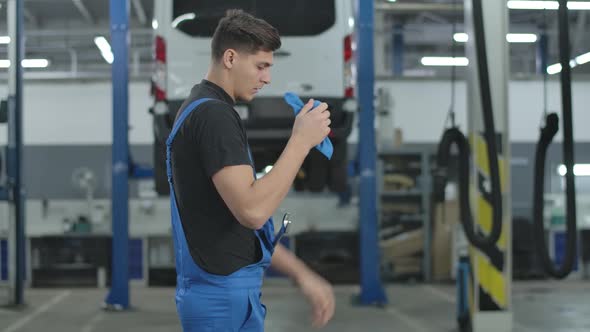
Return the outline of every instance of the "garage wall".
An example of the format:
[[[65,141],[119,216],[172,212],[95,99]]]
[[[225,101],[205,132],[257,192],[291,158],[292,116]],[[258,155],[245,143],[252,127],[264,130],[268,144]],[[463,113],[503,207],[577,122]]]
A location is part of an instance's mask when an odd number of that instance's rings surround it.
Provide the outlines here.
[[[88,168],[93,171],[98,181],[95,193],[96,198],[110,197],[110,175],[112,132],[112,95],[110,82],[42,83],[26,81],[24,89],[24,163],[25,185],[28,198],[69,199],[84,198],[84,192],[73,186],[72,173],[78,168]],[[144,164],[152,165],[152,120],[148,110],[151,104],[148,83],[132,82],[129,87],[130,142],[132,155],[135,161]],[[6,124],[0,124],[0,145],[5,145],[7,140]],[[0,98],[5,98],[7,94],[7,85],[0,85]],[[130,182],[130,195],[135,197],[137,184]]]
[[[24,92],[25,114],[24,140],[26,145],[95,145],[110,144],[112,140],[111,119],[111,87],[109,82],[97,83],[27,83]],[[377,81],[377,88],[387,89],[391,94],[394,126],[402,128],[405,142],[426,143],[438,141],[443,130],[443,125],[450,103],[450,83],[445,81],[419,80]],[[538,137],[538,128],[543,106],[542,89],[542,81],[512,81],[510,85],[510,137],[512,142],[535,142]],[[131,82],[129,90],[130,110],[130,143],[135,144],[150,144],[153,140],[151,129],[151,118],[147,111],[151,103],[148,82]],[[590,82],[575,82],[573,86],[574,116],[574,134],[577,142],[590,141],[590,131],[585,129],[590,120]],[[466,108],[465,85],[462,81],[457,84],[456,99],[457,122],[464,128],[466,123]],[[560,83],[551,81],[548,86],[550,110],[560,110]],[[0,125],[0,144],[6,142],[5,125]],[[1,85],[0,96],[6,96],[6,85]],[[357,140],[356,131],[350,141],[355,144]],[[561,141],[561,135],[557,135],[557,141]]]
[[[404,80],[402,81],[382,81],[377,83],[377,87],[381,87],[388,90],[391,96],[394,126],[402,129],[405,142],[420,143],[437,142],[443,131],[443,126],[450,105],[451,85],[448,81],[414,80]],[[534,142],[538,140],[539,127],[543,109],[543,81],[512,81],[509,85],[509,135],[511,142]],[[581,82],[574,82],[572,89],[574,120],[574,139],[579,142],[590,142],[590,132],[587,128],[590,118],[590,82]],[[466,88],[464,82],[458,82],[456,89],[456,119],[461,128],[465,131],[467,122],[466,107]],[[548,100],[549,110],[561,112],[561,95],[559,82],[551,80],[548,84]],[[561,132],[556,138],[557,142],[562,141]]]
[[[71,176],[75,168],[86,167],[94,171],[99,180],[96,192],[96,197],[108,197],[110,192],[111,126],[111,87],[109,82],[79,83],[26,83],[25,90],[25,113],[24,136],[26,147],[24,152],[25,164],[25,179],[28,196],[32,198],[82,198],[84,194],[72,185]],[[432,145],[439,141],[449,104],[450,84],[444,81],[407,80],[378,82],[376,86],[388,89],[392,96],[393,123],[403,129],[405,142]],[[537,139],[542,100],[542,81],[515,81],[510,84],[510,120],[511,124],[510,133],[513,144],[512,154],[516,162],[512,166],[513,178],[514,206],[528,212],[532,179],[530,168],[534,155],[534,143]],[[130,86],[130,139],[134,160],[151,166],[152,160],[152,145],[151,118],[147,111],[151,103],[148,83],[132,82]],[[590,131],[584,128],[590,121],[590,93],[590,82],[575,82],[573,90],[577,162],[590,162]],[[549,152],[547,178],[548,190],[560,190],[554,179],[554,170],[561,160],[559,144],[555,144]],[[466,121],[465,104],[465,86],[460,82],[457,87],[457,104],[458,122],[464,125]],[[550,103],[553,109],[559,110],[560,89],[557,82],[550,82]],[[1,124],[0,129],[0,146],[6,143],[6,124]],[[356,129],[350,140],[352,151],[357,142]],[[6,97],[6,85],[1,85],[0,98]],[[131,183],[131,193],[134,197],[136,184]],[[590,186],[580,183],[579,190]]]
[[[24,141],[26,145],[97,145],[112,144],[112,95],[110,82],[86,83],[81,82],[71,83],[31,83],[27,82],[24,87]],[[131,132],[129,137],[132,144],[151,144],[153,139],[151,132],[151,117],[147,111],[151,103],[148,83],[132,82],[129,87],[129,108]],[[0,128],[0,144],[6,143],[6,125],[2,124]],[[0,90],[0,97],[4,99],[8,92],[6,85],[1,85]]]

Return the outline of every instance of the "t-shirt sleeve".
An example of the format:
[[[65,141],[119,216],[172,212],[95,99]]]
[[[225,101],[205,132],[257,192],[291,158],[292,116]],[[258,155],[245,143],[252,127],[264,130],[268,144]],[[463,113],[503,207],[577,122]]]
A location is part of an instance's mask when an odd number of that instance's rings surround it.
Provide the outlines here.
[[[239,165],[251,165],[248,151],[247,142],[242,129],[239,118],[233,113],[235,112],[229,105],[213,103],[199,112],[198,121],[199,125],[195,126],[196,131],[194,136],[197,143],[198,152],[206,174],[210,177],[225,167]]]

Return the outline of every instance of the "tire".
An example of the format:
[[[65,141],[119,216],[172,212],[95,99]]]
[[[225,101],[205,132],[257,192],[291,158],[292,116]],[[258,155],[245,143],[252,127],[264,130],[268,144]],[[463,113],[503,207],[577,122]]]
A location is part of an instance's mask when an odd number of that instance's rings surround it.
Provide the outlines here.
[[[305,171],[302,169],[301,169],[296,176],[293,183],[293,188],[295,192],[303,192],[305,189]]]
[[[170,190],[168,181],[167,177],[166,156],[166,144],[162,141],[158,139],[154,140],[153,150],[154,172],[155,189],[158,195],[164,196],[168,196],[170,194]]]
[[[347,191],[348,187],[348,166],[344,163],[340,163],[342,164],[331,165],[331,167],[329,170],[329,191],[336,193],[342,193]]]
[[[348,187],[348,164],[347,151],[348,147],[346,141],[333,141],[334,149],[334,153],[332,158],[329,162],[329,188],[331,192],[340,193],[347,191]]]
[[[310,152],[308,156],[308,163],[306,171],[306,181],[305,181],[307,190],[314,192],[320,192],[324,190],[327,184],[328,178],[328,160],[318,150],[314,148]]]

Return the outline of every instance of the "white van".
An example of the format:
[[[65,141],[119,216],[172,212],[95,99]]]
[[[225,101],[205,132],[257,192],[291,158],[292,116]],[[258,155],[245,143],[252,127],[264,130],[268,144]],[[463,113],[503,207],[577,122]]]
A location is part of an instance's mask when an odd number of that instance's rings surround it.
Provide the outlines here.
[[[299,190],[323,191],[326,185],[334,192],[345,192],[347,173],[347,138],[351,132],[353,113],[356,109],[355,97],[354,27],[353,0],[199,0],[156,0],[154,4],[154,46],[155,68],[152,83],[153,106],[151,111],[154,115],[156,187],[160,194],[168,194],[168,187],[165,175],[164,144],[178,109],[190,92],[191,88],[205,76],[211,57],[210,46],[211,38],[218,22],[228,9],[239,8],[265,20],[277,28],[281,37],[282,47],[275,52],[270,85],[265,86],[254,100],[247,104],[237,104],[237,109],[245,123],[257,170],[261,170],[275,161],[284,147],[290,135],[294,118],[293,111],[282,99],[286,91],[296,92],[304,101],[311,97],[329,103],[332,116],[332,132],[330,136],[334,145],[334,156],[330,162],[314,149],[305,162],[294,186]]]

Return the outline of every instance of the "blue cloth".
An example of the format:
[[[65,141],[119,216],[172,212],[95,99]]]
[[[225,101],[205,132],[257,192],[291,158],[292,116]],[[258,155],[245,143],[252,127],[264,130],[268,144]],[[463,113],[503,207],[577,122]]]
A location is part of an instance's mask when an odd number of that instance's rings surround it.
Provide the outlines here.
[[[184,332],[264,331],[264,321],[266,314],[266,308],[261,302],[261,286],[265,271],[270,264],[272,254],[274,250],[274,227],[272,218],[267,221],[261,229],[254,231],[262,250],[262,258],[257,262],[247,266],[227,276],[210,274],[202,269],[195,263],[190,254],[176,202],[171,164],[171,155],[172,143],[180,127],[189,114],[210,98],[204,98],[193,102],[184,109],[175,124],[167,140],[167,172],[170,189],[171,219],[177,276],[177,282],[175,299],[178,315]],[[249,159],[253,165],[251,154]]]
[[[293,108],[295,115],[297,115],[305,105],[300,98],[296,94],[291,92],[287,92],[284,96],[284,100]],[[329,159],[331,159],[333,152],[333,147],[332,143],[327,136],[321,143],[316,146],[319,151]],[[314,104],[313,108],[314,108],[320,105],[322,101],[314,100]]]

